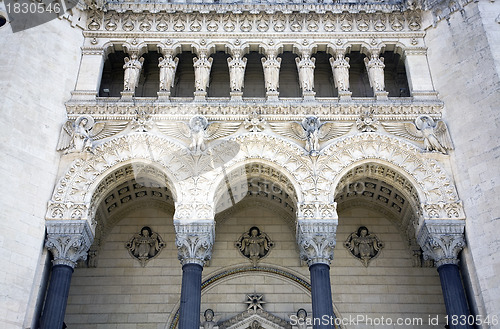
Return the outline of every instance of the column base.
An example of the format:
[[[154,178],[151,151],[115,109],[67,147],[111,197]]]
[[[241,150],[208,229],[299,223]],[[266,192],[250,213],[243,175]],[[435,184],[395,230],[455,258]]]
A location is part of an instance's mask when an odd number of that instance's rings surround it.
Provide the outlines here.
[[[204,102],[206,99],[207,92],[205,91],[195,91],[194,94],[194,101],[197,102]]]
[[[347,101],[351,101],[352,99],[352,92],[348,91],[339,91],[338,93],[339,97],[339,101],[343,102]]]
[[[157,92],[158,100],[161,101],[166,102],[170,101],[170,96],[171,92],[170,91],[162,90]]]
[[[266,100],[269,102],[275,102],[279,101],[279,92],[277,91],[270,91],[266,92]]]
[[[303,91],[303,101],[308,102],[315,101],[315,94],[317,94],[313,91]]]
[[[133,101],[134,91],[123,91],[119,94],[121,94],[121,99],[120,101]]]
[[[230,93],[231,101],[236,102],[242,102],[242,98],[243,92],[239,91],[231,91]]]
[[[377,91],[374,93],[377,100],[378,101],[387,101],[388,99],[388,92],[384,91]]]

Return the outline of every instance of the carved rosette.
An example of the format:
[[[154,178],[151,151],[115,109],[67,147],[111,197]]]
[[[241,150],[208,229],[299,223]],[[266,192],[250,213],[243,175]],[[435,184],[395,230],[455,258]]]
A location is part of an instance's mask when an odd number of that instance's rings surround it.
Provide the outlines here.
[[[417,239],[424,253],[423,254],[425,260],[433,259],[437,267],[447,264],[458,264],[458,254],[466,245],[464,236],[465,220],[425,220],[417,236]]]
[[[65,265],[74,268],[78,260],[86,260],[88,251],[94,239],[90,226],[86,220],[48,220],[46,222],[47,236],[45,246],[53,255],[53,265]]]
[[[301,259],[307,262],[309,266],[320,263],[329,265],[330,261],[333,260],[334,250],[336,243],[336,231],[338,223],[338,219],[332,219],[330,220],[324,220],[320,221],[316,220],[299,220],[297,224],[297,242],[299,246],[300,254]]]
[[[215,221],[181,223],[177,221],[174,224],[176,232],[176,245],[178,249],[178,257],[182,265],[193,263],[203,266],[209,259],[210,261],[215,234]]]

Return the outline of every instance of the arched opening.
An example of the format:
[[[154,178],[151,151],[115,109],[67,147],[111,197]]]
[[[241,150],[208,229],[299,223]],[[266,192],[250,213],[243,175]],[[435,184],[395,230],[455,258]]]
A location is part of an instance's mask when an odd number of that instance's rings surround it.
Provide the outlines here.
[[[207,97],[229,97],[230,89],[230,84],[229,71],[227,62],[227,58],[230,57],[226,52],[219,51],[211,55],[213,59],[212,68],[211,67],[209,87],[207,93]]]
[[[291,98],[296,97],[301,97],[302,93],[300,88],[299,81],[297,66],[295,60],[298,56],[290,51],[286,51],[278,56],[282,59],[280,68],[279,77],[279,97]]]
[[[249,98],[256,97],[265,98],[265,89],[264,74],[262,66],[261,59],[263,55],[256,51],[252,51],[245,55],[247,59],[247,63],[245,71],[244,79],[243,96]]]
[[[401,55],[393,51],[386,51],[379,56],[383,57],[385,66],[384,70],[385,86],[386,91],[388,92],[390,97],[410,97],[410,93],[406,71],[404,60]]]
[[[179,59],[175,76],[174,85],[172,89],[172,97],[193,97],[195,86],[195,77],[194,73],[193,58],[197,56],[191,52],[183,52],[177,55]]]
[[[375,296],[367,316],[385,313],[398,314],[403,317],[408,316],[425,319],[429,313],[445,316],[446,312],[443,301],[439,276],[431,264],[423,261],[420,246],[416,243],[414,224],[420,214],[417,190],[404,174],[383,164],[371,162],[351,166],[344,172],[335,192],[339,222],[336,235],[337,241],[334,258],[331,267],[335,280],[332,284],[333,295],[354,301],[353,309],[362,308],[368,295]],[[417,300],[426,300],[424,305]],[[350,286],[352,290],[347,290],[345,285]]]
[[[123,67],[124,63],[124,59],[127,55],[122,51],[116,51],[109,54],[104,64],[101,80],[99,92],[99,97],[119,97],[121,96],[120,92],[122,92],[124,88],[124,71]]]
[[[319,51],[312,55],[316,60],[315,62],[314,81],[314,90],[316,93],[316,97],[338,97],[338,91],[334,84],[332,69],[329,60],[332,56],[324,51]]]
[[[350,66],[349,73],[349,79],[350,89],[353,97],[373,97],[373,90],[370,85],[368,76],[364,61],[366,55],[358,51],[352,51],[345,56],[350,58],[349,62]]]

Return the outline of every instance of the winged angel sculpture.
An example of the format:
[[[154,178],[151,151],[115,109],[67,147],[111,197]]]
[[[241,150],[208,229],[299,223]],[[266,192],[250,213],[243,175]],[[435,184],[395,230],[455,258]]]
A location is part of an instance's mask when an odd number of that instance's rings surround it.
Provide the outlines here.
[[[236,131],[239,127],[241,123],[219,122],[208,123],[208,120],[203,116],[196,116],[190,119],[189,124],[182,122],[156,123],[160,131],[167,135],[173,136],[182,139],[191,139],[190,150],[195,154],[204,152],[207,149],[206,144],[207,141],[228,136]]]
[[[92,142],[98,140],[117,134],[127,126],[128,122],[99,122],[95,123],[93,118],[88,115],[83,115],[74,120],[76,121],[69,120],[63,125],[57,147],[57,151],[64,151],[67,153],[92,152]]]
[[[305,150],[312,155],[317,155],[320,149],[319,141],[321,140],[325,141],[346,134],[351,128],[353,124],[352,123],[332,122],[321,123],[320,119],[315,116],[309,116],[304,118],[301,122],[271,123],[269,124],[275,132],[284,136],[292,138],[306,141]]]
[[[453,146],[451,140],[446,124],[440,120],[436,123],[430,116],[422,115],[415,119],[415,123],[408,122],[404,123],[383,123],[384,128],[395,135],[407,138],[416,141],[423,141],[426,151],[436,151],[447,155],[447,150],[452,150]]]

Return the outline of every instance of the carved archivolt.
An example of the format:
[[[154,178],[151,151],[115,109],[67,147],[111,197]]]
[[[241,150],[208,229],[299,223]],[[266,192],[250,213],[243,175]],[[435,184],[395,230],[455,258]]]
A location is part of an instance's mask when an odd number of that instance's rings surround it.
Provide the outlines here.
[[[390,185],[399,186],[397,177],[404,177],[415,189],[425,214],[431,215],[435,218],[463,218],[463,212],[453,184],[442,167],[435,158],[424,153],[417,147],[396,138],[374,133],[364,133],[344,138],[325,147],[318,156],[308,156],[303,149],[291,141],[261,133],[250,133],[238,136],[214,145],[204,154],[194,154],[185,147],[163,138],[145,133],[132,133],[125,136],[113,139],[96,147],[93,155],[75,160],[57,184],[47,212],[47,219],[86,219],[93,215],[95,207],[90,204],[99,184],[113,171],[127,164],[140,164],[154,167],[163,172],[176,201],[177,207],[198,204],[211,207],[204,218],[213,218],[213,208],[218,186],[227,179],[227,172],[250,163],[263,163],[282,175],[281,180],[285,179],[287,185],[293,186],[297,203],[317,203],[330,204],[334,198],[334,192],[342,177],[353,167],[367,162],[380,163],[394,172],[385,173],[385,180],[395,181]],[[190,214],[181,215],[180,207],[175,217],[184,217]]]

